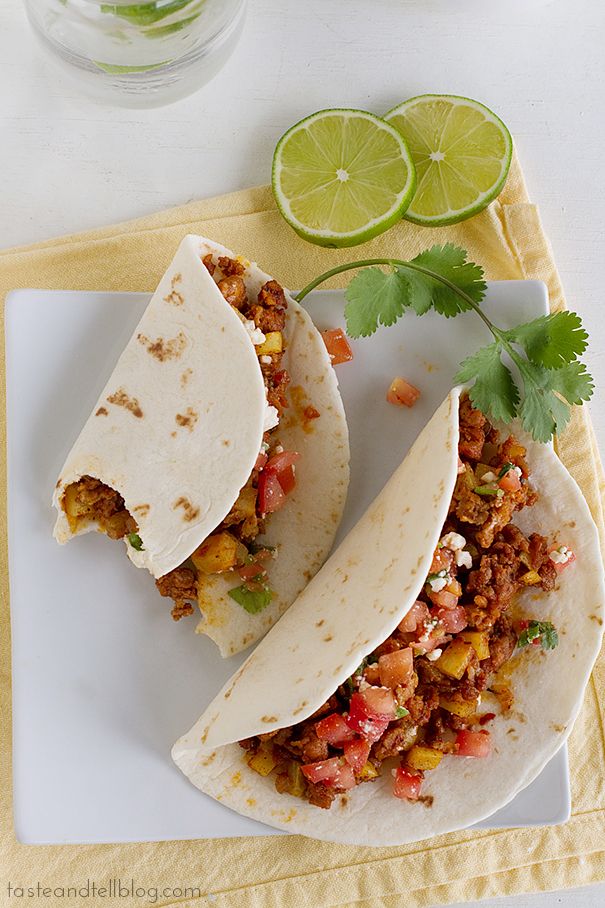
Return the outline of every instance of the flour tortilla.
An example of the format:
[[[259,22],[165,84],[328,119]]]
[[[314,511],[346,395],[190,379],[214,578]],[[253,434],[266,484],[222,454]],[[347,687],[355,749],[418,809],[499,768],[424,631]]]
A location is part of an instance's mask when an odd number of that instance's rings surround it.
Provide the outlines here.
[[[129,559],[158,578],[182,564],[228,513],[249,478],[261,447],[267,408],[265,389],[255,349],[241,318],[225,300],[200,258],[209,253],[236,257],[230,251],[200,236],[184,238],[65,462],[52,499],[58,514],[53,535],[62,544],[73,536],[60,502],[67,486],[88,474],[119,491],[138,525],[143,547],[139,552],[124,539]],[[348,434],[336,377],[323,341],[305,311],[287,293],[288,311],[285,335],[289,347],[283,363],[292,377],[291,407],[284,414],[278,436],[283,446],[302,454],[297,469],[298,486],[280,513],[270,516],[267,541],[277,545],[278,557],[271,565],[271,582],[276,594],[269,608],[252,616],[225,594],[238,578],[210,577],[203,587],[203,616],[197,629],[215,640],[224,656],[235,653],[257,640],[289,605],[328,555],[343,511],[348,482]],[[251,299],[270,277],[246,261],[245,282]],[[304,420],[303,410],[310,403],[322,414],[310,424]],[[78,534],[97,529],[95,522],[78,528]]]
[[[422,803],[394,799],[391,776],[385,765],[380,778],[338,797],[330,810],[322,810],[300,799],[276,792],[272,776],[262,777],[248,768],[237,740],[295,724],[310,716],[379,644],[390,635],[414,602],[427,574],[456,481],[459,389],[454,389],[426,427],[405,460],[368,511],[284,617],[219,693],[192,729],[174,744],[172,758],[194,785],[232,809],[286,831],[328,841],[374,846],[403,844],[472,825],[502,807],[535,778],[569,734],[601,642],[605,591],[597,531],[580,491],[551,448],[526,440],[532,483],[541,494],[537,504],[518,515],[517,523],[522,529],[544,533],[570,546],[577,556],[576,564],[560,576],[557,591],[520,598],[517,612],[552,621],[559,630],[559,648],[548,653],[532,647],[515,656],[506,666],[515,695],[514,709],[497,717],[492,726],[493,754],[485,760],[448,757],[424,779]]]

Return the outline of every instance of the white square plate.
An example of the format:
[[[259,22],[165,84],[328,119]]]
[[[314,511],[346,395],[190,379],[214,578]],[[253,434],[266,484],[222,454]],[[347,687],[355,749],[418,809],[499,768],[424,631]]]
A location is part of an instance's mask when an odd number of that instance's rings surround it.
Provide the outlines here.
[[[147,303],[147,294],[19,290],[8,295],[6,314],[9,499],[9,543],[12,637],[15,829],[23,843],[97,843],[271,834],[276,831],[232,812],[198,792],[170,762],[170,745],[192,724],[244,656],[222,660],[211,641],[193,634],[195,618],[172,623],[167,602],[160,598],[148,573],[135,570],[119,547],[100,534],[89,534],[61,548],[52,539],[54,516],[49,500],[61,465]],[[431,313],[420,319],[409,313],[396,327],[381,330],[375,337],[354,343],[355,362],[337,367],[351,434],[351,486],[340,538],[347,532],[381,488],[450,387],[460,359],[488,340],[485,327],[472,313],[447,321]],[[545,825],[566,821],[570,808],[567,757],[563,748],[533,784],[481,826]],[[491,283],[484,308],[505,328],[547,312],[546,287],[538,282]],[[305,301],[319,328],[343,325],[343,292],[323,291]],[[385,403],[386,388],[397,373],[419,386],[423,394],[413,410],[395,408]]]

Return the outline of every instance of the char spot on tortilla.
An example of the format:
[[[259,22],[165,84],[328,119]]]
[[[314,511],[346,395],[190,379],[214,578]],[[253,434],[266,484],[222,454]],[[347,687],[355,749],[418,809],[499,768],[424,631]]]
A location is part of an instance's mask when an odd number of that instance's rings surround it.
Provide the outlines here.
[[[112,394],[107,399],[108,403],[125,408],[137,418],[142,418],[144,414],[140,406],[138,399],[133,397],[131,398],[124,389],[125,388],[120,387]]]
[[[434,802],[434,796],[430,795],[424,795],[426,796],[421,796],[417,798],[418,803],[422,803],[425,808],[431,808]]]
[[[231,441],[228,439],[223,439],[223,443],[222,441],[223,446],[228,447],[231,445]]]
[[[349,578],[349,576],[348,574],[344,574],[341,582],[343,583],[343,584],[347,582]]]
[[[246,799],[246,804],[250,807],[254,807],[257,803],[256,799],[250,797]]]
[[[340,808],[342,809],[346,808],[347,805],[349,801],[349,797],[346,795],[342,795],[340,799]]]
[[[596,622],[599,626],[603,626],[603,619],[599,616],[595,614],[591,614],[590,616],[589,614],[589,619]]]
[[[199,414],[190,407],[188,407],[184,414],[176,413],[175,420],[180,427],[187,428],[191,433],[199,418]]]
[[[146,349],[149,354],[161,362],[168,360],[177,359],[181,356],[187,344],[187,338],[181,330],[176,337],[169,340],[160,337],[155,341],[140,333],[137,335],[137,339]]]
[[[204,757],[200,760],[201,765],[207,766],[211,764],[214,760],[216,757],[217,753],[218,752],[214,751],[209,755]]]
[[[177,435],[176,431],[173,431],[170,433],[172,438],[176,438],[177,436]]]
[[[98,408],[99,409],[95,412],[95,416],[101,416],[101,415],[105,416],[109,415],[108,410],[104,407],[102,406]]]
[[[325,623],[325,619],[322,619],[317,622],[316,623],[316,627],[321,627]]]
[[[277,716],[264,716],[260,718],[262,722],[267,724],[279,721]]]
[[[183,519],[187,522],[191,522],[199,515],[200,511],[199,507],[194,507],[186,497],[181,496],[181,497],[177,499],[173,505],[173,510],[177,510],[178,508],[182,508],[184,512]]]
[[[231,778],[231,781],[232,785],[236,786],[240,785],[241,781],[241,772],[237,771],[238,772],[235,772]]]
[[[171,291],[168,295],[164,297],[164,301],[172,305],[179,306],[183,305],[184,301],[184,297],[175,287],[182,282],[182,277],[181,273],[176,273],[171,280]]]
[[[323,638],[324,642],[330,642],[333,640],[333,636],[332,634],[328,634]]]
[[[150,504],[141,504],[133,507],[132,511],[142,517],[146,516],[150,510]]]
[[[193,373],[193,369],[187,368],[182,374],[180,378],[180,382],[182,389],[186,386],[190,378]]]
[[[59,488],[61,486],[62,480],[63,479],[59,478],[56,484],[55,488]]]

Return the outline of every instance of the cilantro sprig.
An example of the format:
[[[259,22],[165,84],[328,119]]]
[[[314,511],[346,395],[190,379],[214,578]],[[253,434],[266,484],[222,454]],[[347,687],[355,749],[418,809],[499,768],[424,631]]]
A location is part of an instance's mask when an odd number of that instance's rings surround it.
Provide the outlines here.
[[[558,645],[559,641],[558,634],[555,627],[551,622],[546,621],[530,620],[527,626],[518,637],[518,646],[522,648],[538,640],[544,650],[552,650]]]
[[[431,309],[449,319],[471,309],[480,317],[494,339],[461,362],[455,382],[472,383],[469,395],[474,405],[493,419],[508,423],[517,417],[536,441],[547,442],[554,434],[563,430],[570,419],[572,405],[589,400],[593,392],[593,381],[579,357],[586,351],[588,336],[577,313],[567,311],[548,314],[507,330],[500,329],[487,317],[480,304],[485,297],[486,287],[482,267],[469,261],[467,251],[450,244],[432,247],[409,261],[390,258],[364,260],[340,265],[321,275],[305,287],[296,297],[299,302],[315,288],[330,278],[350,270],[359,270],[347,286],[345,314],[348,335],[354,338],[371,336],[380,326],[393,326],[410,308],[420,317]]]

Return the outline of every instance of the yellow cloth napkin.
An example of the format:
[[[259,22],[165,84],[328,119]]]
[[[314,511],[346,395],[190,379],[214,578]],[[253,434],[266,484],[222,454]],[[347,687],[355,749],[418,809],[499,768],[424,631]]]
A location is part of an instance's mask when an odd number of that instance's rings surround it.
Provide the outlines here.
[[[0,804],[2,815],[0,864],[4,870],[0,904],[34,904],[26,897],[8,901],[6,879],[15,887],[43,885],[58,891],[41,899],[47,905],[138,908],[149,903],[186,908],[205,906],[248,908],[353,908],[433,905],[514,893],[576,886],[605,878],[605,660],[602,655],[587,690],[584,706],[570,740],[573,816],[567,824],[553,828],[458,832],[404,847],[375,849],[330,845],[288,836],[101,846],[21,846],[13,839],[11,803],[9,623],[6,543],[2,542],[2,580],[0,708],[1,716]],[[520,168],[515,160],[504,193],[488,210],[467,222],[447,229],[425,230],[404,222],[360,250],[327,251],[304,243],[282,222],[267,186],[199,202],[117,226],[0,253],[0,296],[15,287],[152,291],[181,239],[188,232],[203,233],[255,259],[287,286],[300,287],[323,270],[350,259],[387,253],[408,258],[434,243],[451,241],[466,247],[472,260],[482,262],[490,279],[540,278],[547,283],[553,309],[564,307],[562,287],[535,207],[529,203]],[[569,429],[559,443],[559,453],[581,486],[605,540],[602,505],[605,485],[588,413],[585,408],[576,411]],[[140,895],[63,898],[60,887],[106,885],[120,878],[123,889],[139,887]],[[6,540],[6,514],[2,508],[2,539]],[[185,887],[199,887],[199,895],[190,896]]]

